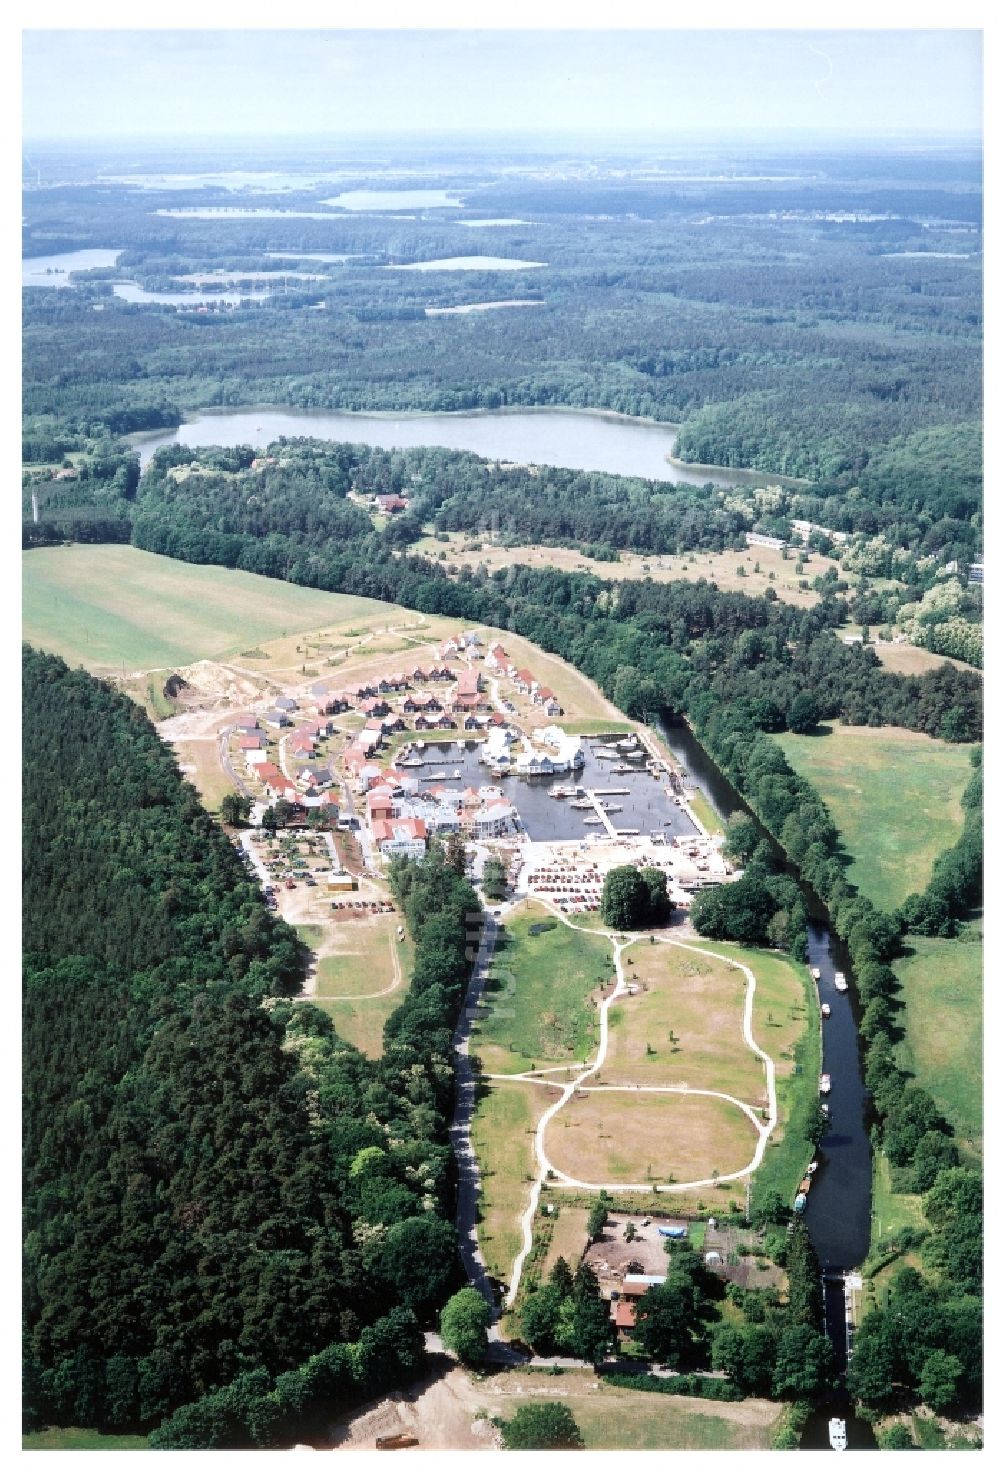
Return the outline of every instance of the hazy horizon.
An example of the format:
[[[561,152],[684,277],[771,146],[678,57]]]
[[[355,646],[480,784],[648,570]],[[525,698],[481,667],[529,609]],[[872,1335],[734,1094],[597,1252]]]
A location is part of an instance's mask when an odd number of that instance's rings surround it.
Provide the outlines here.
[[[238,143],[266,139],[270,147],[326,139],[339,143],[427,138],[644,138],[647,146],[693,141],[808,139],[980,139],[982,134],[982,33],[970,30],[792,31],[740,30],[597,31],[383,30],[24,31],[23,35],[23,140],[38,145]]]

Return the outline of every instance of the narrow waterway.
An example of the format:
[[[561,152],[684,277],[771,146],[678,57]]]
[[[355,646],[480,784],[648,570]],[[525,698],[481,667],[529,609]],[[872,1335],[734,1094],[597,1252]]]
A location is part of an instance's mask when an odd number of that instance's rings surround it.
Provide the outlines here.
[[[862,1077],[855,987],[848,953],[831,930],[817,895],[802,884],[809,915],[808,966],[819,969],[818,1000],[830,1005],[830,1017],[822,1022],[823,1070],[831,1076],[830,1124],[818,1152],[820,1166],[812,1184],[804,1219],[824,1273],[826,1327],[840,1372],[846,1368],[849,1346],[843,1275],[860,1267],[869,1249],[871,1217],[871,1146],[867,1128],[868,1104]],[[694,737],[687,725],[678,720],[660,723],[657,728],[686,774],[685,783],[699,788],[725,821],[739,809],[753,818],[752,812]],[[870,1427],[855,1416],[845,1390],[840,1389],[812,1415],[802,1435],[802,1449],[829,1449],[828,1422],[833,1414],[846,1419],[849,1448],[870,1450],[877,1445]],[[836,972],[844,973],[849,985],[847,993],[839,992],[833,983]]]

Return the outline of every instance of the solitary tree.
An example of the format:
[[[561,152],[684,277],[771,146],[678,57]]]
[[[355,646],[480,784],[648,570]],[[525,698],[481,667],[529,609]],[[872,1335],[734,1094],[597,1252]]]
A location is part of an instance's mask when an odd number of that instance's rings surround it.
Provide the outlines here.
[[[455,1353],[463,1364],[473,1366],[482,1364],[486,1357],[488,1342],[487,1332],[490,1319],[490,1309],[484,1297],[473,1287],[465,1287],[449,1299],[442,1310],[440,1320],[441,1337],[445,1345]]]
[[[578,1426],[569,1408],[560,1402],[530,1403],[518,1408],[511,1420],[499,1422],[504,1447],[509,1450],[550,1450],[583,1449],[584,1443]]]

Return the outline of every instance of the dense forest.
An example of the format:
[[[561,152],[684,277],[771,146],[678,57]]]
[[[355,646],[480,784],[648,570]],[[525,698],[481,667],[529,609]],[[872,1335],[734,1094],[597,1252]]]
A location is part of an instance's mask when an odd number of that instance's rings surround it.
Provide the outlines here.
[[[25,651],[24,704],[28,728],[48,728],[45,757],[37,737],[26,741],[24,812],[30,840],[25,878],[24,1128],[26,1410],[28,1425],[63,1423],[146,1430],[186,1404],[222,1391],[224,1400],[172,1425],[160,1445],[285,1444],[303,1425],[304,1383],[293,1379],[314,1356],[327,1411],[408,1378],[422,1361],[423,1333],[456,1280],[452,1160],[446,1131],[452,1107],[450,1035],[467,972],[467,924],[480,909],[472,889],[438,856],[395,880],[418,951],[412,985],[387,1027],[384,1057],[372,1062],[336,1037],[328,1018],[308,1004],[288,1002],[302,971],[293,932],[274,917],[142,712],[125,698],[53,657]],[[234,1400],[246,1410],[233,1427]]]
[[[103,422],[120,433],[125,416],[160,418],[198,407],[271,402],[303,407],[456,409],[516,405],[598,407],[682,424],[677,452],[688,460],[795,475],[831,486],[838,497],[868,476],[884,484],[905,458],[917,462],[925,429],[973,430],[981,412],[981,200],[978,159],[954,154],[795,157],[767,165],[790,177],[768,185],[640,179],[584,178],[535,180],[506,161],[481,159],[436,181],[463,192],[470,215],[515,214],[521,223],[502,230],[470,230],[447,209],[406,219],[330,209],[320,190],[289,188],[276,212],[272,194],[241,194],[239,207],[270,214],[197,219],[184,209],[234,208],[233,194],[209,187],[160,191],[73,180],[81,161],[60,160],[61,183],[26,192],[26,255],[98,245],[122,251],[116,268],[86,272],[74,290],[28,290],[25,300],[25,412],[55,414],[61,424]],[[181,312],[171,303],[134,305],[113,295],[113,282],[125,280],[168,294],[184,289],[177,277],[213,271],[275,274],[274,290],[245,309],[224,309],[206,288],[204,313]],[[545,266],[525,271],[402,272],[393,267],[483,250]],[[542,301],[535,309],[426,317],[424,311],[487,300]],[[290,260],[291,254],[342,256]]]

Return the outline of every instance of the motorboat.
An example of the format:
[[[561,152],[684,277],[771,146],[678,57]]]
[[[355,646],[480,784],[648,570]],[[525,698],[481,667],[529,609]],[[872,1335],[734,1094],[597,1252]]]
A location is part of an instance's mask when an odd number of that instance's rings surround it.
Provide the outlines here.
[[[841,1418],[831,1418],[829,1425],[829,1437],[830,1447],[834,1450],[842,1451],[847,1449],[847,1442],[846,1421]]]
[[[845,993],[848,989],[848,983],[845,975],[841,972],[836,972],[834,978],[834,985],[837,990]]]
[[[819,967],[814,966],[810,968],[810,973],[813,979],[817,981],[821,978],[821,973]]]
[[[824,1018],[830,1017],[831,1013],[831,1006],[825,1002],[821,1004],[821,1013]]]
[[[830,1108],[828,1104],[822,1103],[820,1106],[821,1113],[826,1117],[829,1118],[830,1114]]]
[[[806,1167],[807,1175],[812,1176],[818,1170],[819,1164],[818,1160],[814,1160]]]
[[[796,1196],[793,1203],[793,1210],[797,1213],[801,1214],[805,1210],[807,1203],[807,1198],[806,1194],[799,1192]]]
[[[820,1076],[819,1088],[820,1094],[829,1094],[832,1088],[830,1075],[825,1073]]]

